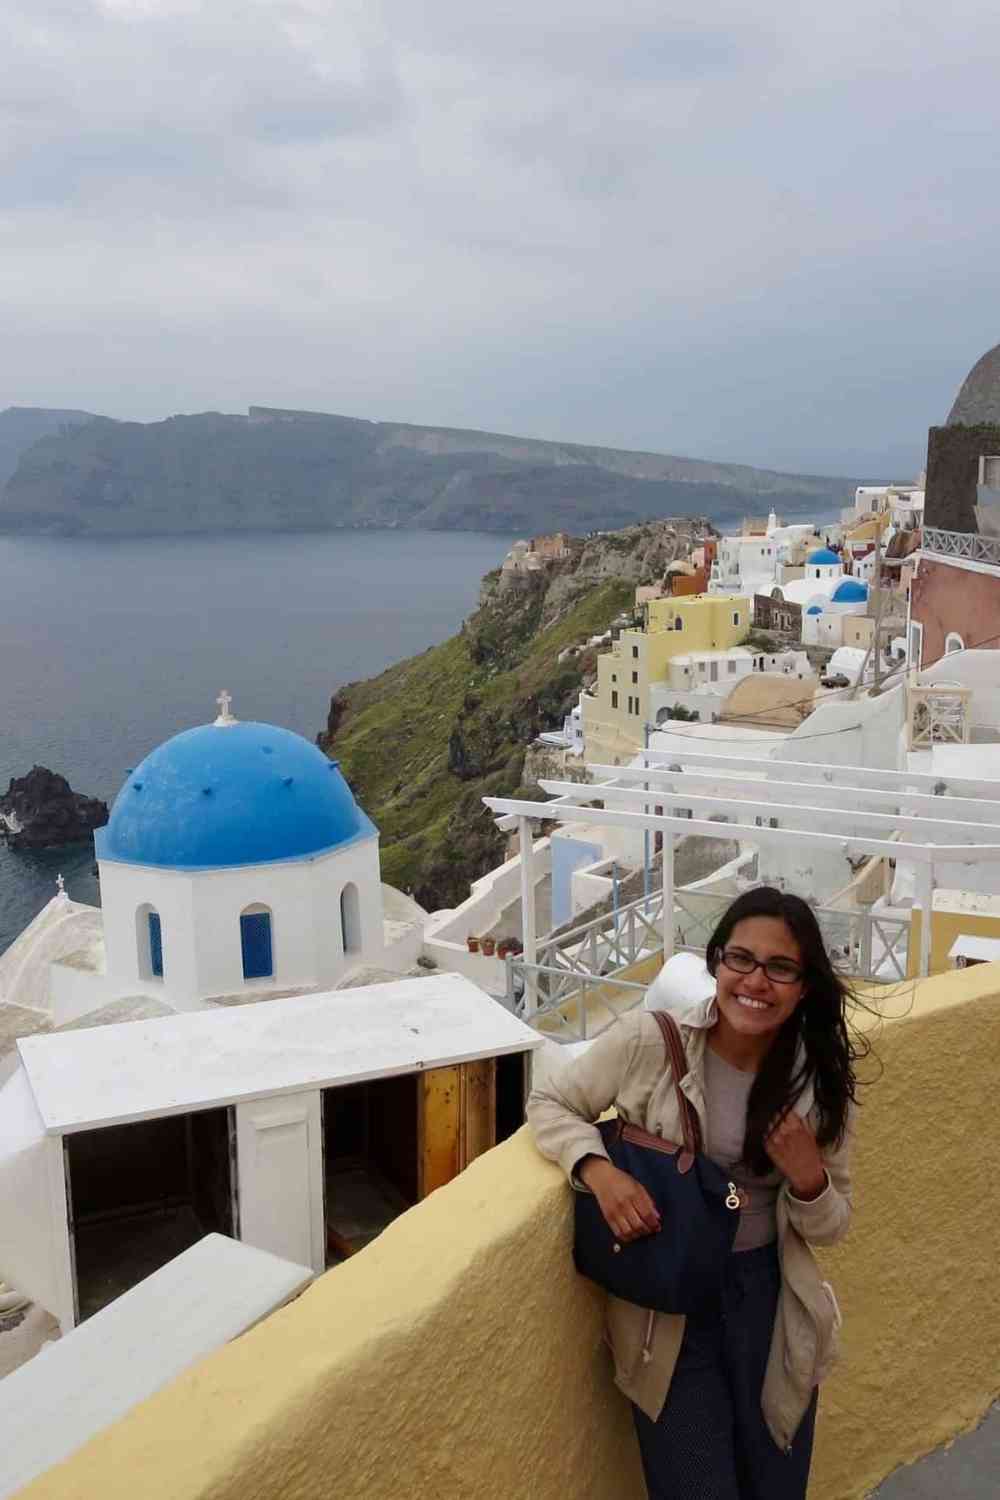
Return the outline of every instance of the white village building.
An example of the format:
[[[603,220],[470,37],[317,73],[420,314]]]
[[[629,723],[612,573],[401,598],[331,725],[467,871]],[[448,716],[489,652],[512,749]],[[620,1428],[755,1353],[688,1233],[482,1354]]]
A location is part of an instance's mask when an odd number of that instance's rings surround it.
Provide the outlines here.
[[[0,959],[0,1008],[14,1034],[56,1028],[116,1008],[116,1016],[153,1016],[332,988],[351,978],[361,983],[366,965],[404,974],[419,956],[425,915],[412,900],[381,885],[378,830],[356,802],[336,762],[299,735],[273,725],[236,720],[225,693],[215,722],[184,731],[153,750],[128,776],[112,808],[109,823],[95,835],[102,904],[100,911],[71,901],[61,890]]]

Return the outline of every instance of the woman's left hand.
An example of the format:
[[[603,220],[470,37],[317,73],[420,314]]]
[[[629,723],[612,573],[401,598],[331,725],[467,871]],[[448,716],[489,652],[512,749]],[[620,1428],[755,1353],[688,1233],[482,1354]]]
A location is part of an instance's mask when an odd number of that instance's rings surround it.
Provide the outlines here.
[[[775,1165],[787,1179],[793,1193],[797,1198],[808,1200],[820,1196],[827,1184],[826,1172],[815,1136],[803,1118],[793,1110],[789,1111],[773,1123],[765,1139],[765,1149]]]

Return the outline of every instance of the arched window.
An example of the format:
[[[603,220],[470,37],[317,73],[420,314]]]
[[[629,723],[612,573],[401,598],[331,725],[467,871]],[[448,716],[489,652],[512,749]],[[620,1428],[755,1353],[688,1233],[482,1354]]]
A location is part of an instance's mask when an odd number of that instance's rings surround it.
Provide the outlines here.
[[[961,635],[956,632],[952,631],[947,634],[945,642],[945,654],[951,654],[965,649],[964,641]]]
[[[681,631],[683,628],[683,623],[682,619],[679,615],[675,620],[674,627],[675,631]]]
[[[162,932],[161,918],[156,909],[147,903],[139,907],[136,914],[136,932],[138,967],[139,974],[144,979],[162,979],[164,974]]]
[[[340,899],[340,907],[343,950],[345,954],[361,953],[362,947],[360,901],[357,887],[352,881],[343,887]]]
[[[260,904],[254,904],[244,909],[240,916],[240,929],[243,977],[248,980],[273,977],[272,925],[270,909]]]

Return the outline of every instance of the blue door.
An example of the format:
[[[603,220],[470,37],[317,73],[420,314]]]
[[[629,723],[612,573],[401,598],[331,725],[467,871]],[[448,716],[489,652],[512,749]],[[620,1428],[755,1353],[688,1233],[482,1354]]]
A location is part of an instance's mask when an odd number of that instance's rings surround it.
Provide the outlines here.
[[[271,934],[271,918],[268,912],[244,913],[240,918],[243,976],[247,980],[271,976],[273,972]]]
[[[148,915],[149,952],[151,973],[153,977],[163,978],[163,961],[161,920],[159,914],[151,911]]]

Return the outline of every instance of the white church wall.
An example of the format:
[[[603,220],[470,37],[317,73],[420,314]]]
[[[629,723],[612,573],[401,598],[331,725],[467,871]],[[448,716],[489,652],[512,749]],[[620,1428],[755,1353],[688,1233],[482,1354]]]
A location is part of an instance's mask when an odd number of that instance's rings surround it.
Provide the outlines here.
[[[349,964],[383,956],[381,884],[376,836],[313,858],[218,870],[176,871],[102,861],[100,867],[107,960],[107,999],[119,994],[149,993],[180,1009],[196,1009],[215,996],[326,986],[336,982]],[[272,974],[258,979],[244,979],[240,918],[249,908],[270,912]],[[162,980],[150,974],[145,919],[149,909],[159,913],[163,962]],[[355,943],[345,955],[340,898],[348,885],[356,891]],[[78,984],[62,985],[67,1003],[73,1004]]]
[[[56,1027],[69,1023],[108,1004],[125,993],[124,988],[110,986],[105,974],[84,971],[58,959],[50,964],[48,997],[52,1023]]]
[[[180,1008],[189,1008],[196,1001],[198,990],[196,950],[190,938],[194,925],[190,873],[101,860],[99,864],[108,998],[123,994],[152,994]],[[148,964],[145,933],[139,934],[137,922],[142,907],[159,913],[164,960],[162,980],[151,975]]]
[[[0,957],[0,998],[26,1007],[44,1011],[49,1009],[49,970],[51,963],[86,946],[101,942],[103,929],[100,909],[73,902],[64,893],[53,897]]]

